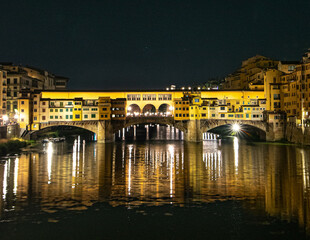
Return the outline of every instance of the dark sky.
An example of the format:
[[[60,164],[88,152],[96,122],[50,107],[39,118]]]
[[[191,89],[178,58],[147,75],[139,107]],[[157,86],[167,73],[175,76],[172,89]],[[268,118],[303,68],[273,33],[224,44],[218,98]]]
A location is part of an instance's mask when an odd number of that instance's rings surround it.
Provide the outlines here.
[[[172,84],[182,87],[205,81],[211,77],[224,76],[239,67],[242,60],[257,54],[280,60],[300,60],[301,56],[310,46],[310,0],[257,0],[239,1],[235,0],[173,1],[130,0],[96,1],[88,0],[80,1],[61,0],[48,1],[20,0],[1,1],[0,10],[0,60],[39,67],[60,75],[70,77],[70,89],[109,89],[164,88]]]

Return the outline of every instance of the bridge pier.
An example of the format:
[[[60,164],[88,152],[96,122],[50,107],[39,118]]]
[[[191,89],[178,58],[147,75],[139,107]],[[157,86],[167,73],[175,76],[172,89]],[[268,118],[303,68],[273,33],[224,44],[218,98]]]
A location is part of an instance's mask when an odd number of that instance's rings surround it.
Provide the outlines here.
[[[189,120],[187,123],[187,133],[186,131],[184,140],[190,142],[201,142],[202,140],[202,132],[203,134],[201,127],[200,120]]]
[[[111,123],[111,121],[98,121],[97,130],[97,142],[102,143],[112,142],[115,140],[114,137],[113,131],[113,127]]]

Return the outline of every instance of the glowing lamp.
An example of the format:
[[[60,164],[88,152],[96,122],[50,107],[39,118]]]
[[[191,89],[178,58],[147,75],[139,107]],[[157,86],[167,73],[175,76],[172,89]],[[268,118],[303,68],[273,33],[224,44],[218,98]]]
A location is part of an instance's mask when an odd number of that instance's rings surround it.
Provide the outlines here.
[[[237,123],[234,123],[232,126],[232,130],[235,132],[239,132],[241,130],[241,126]]]

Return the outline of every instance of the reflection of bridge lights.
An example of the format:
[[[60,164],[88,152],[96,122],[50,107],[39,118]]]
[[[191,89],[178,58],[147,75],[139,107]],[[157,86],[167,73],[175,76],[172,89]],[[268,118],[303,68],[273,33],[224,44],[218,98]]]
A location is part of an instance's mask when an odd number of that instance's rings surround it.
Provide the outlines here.
[[[53,147],[53,143],[51,142],[48,143],[47,152],[47,166],[48,170],[47,168],[48,172],[48,184],[52,183],[51,182],[52,165]]]
[[[232,130],[235,132],[239,132],[241,130],[241,126],[237,123],[234,123],[232,126]]]

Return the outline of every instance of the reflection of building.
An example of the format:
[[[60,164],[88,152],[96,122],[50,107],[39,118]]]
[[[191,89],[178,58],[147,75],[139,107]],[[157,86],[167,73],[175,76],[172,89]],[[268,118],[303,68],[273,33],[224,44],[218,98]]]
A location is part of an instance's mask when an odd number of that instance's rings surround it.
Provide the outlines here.
[[[72,153],[58,154],[65,146],[61,144],[52,144],[47,147],[46,154],[36,154],[23,155],[19,158],[8,160],[0,165],[0,215],[3,210],[17,210],[26,208],[30,204],[35,204],[47,211],[61,209],[84,209],[96,202],[107,202],[113,206],[122,205],[138,205],[142,204],[157,205],[173,203],[179,205],[191,202],[208,202],[241,199],[245,203],[255,204],[258,209],[265,210],[268,214],[288,220],[298,219],[300,225],[308,227],[310,223],[309,186],[309,165],[307,161],[310,154],[308,150],[281,146],[265,145],[250,147],[250,152],[236,141],[233,145],[227,144],[220,146],[216,143],[211,141],[203,144],[151,144],[147,145],[125,144],[110,145],[106,144],[99,144],[86,146],[77,140],[72,147]]]
[[[44,70],[41,70],[33,67],[17,65],[10,63],[0,63],[1,98],[0,102],[1,112],[1,117],[7,116],[9,122],[15,121],[14,119],[18,118],[18,115],[23,115],[23,113],[18,112],[18,98],[22,96],[22,91],[27,90],[33,91],[34,90],[61,89],[65,89],[67,86],[68,78],[56,76]]]

